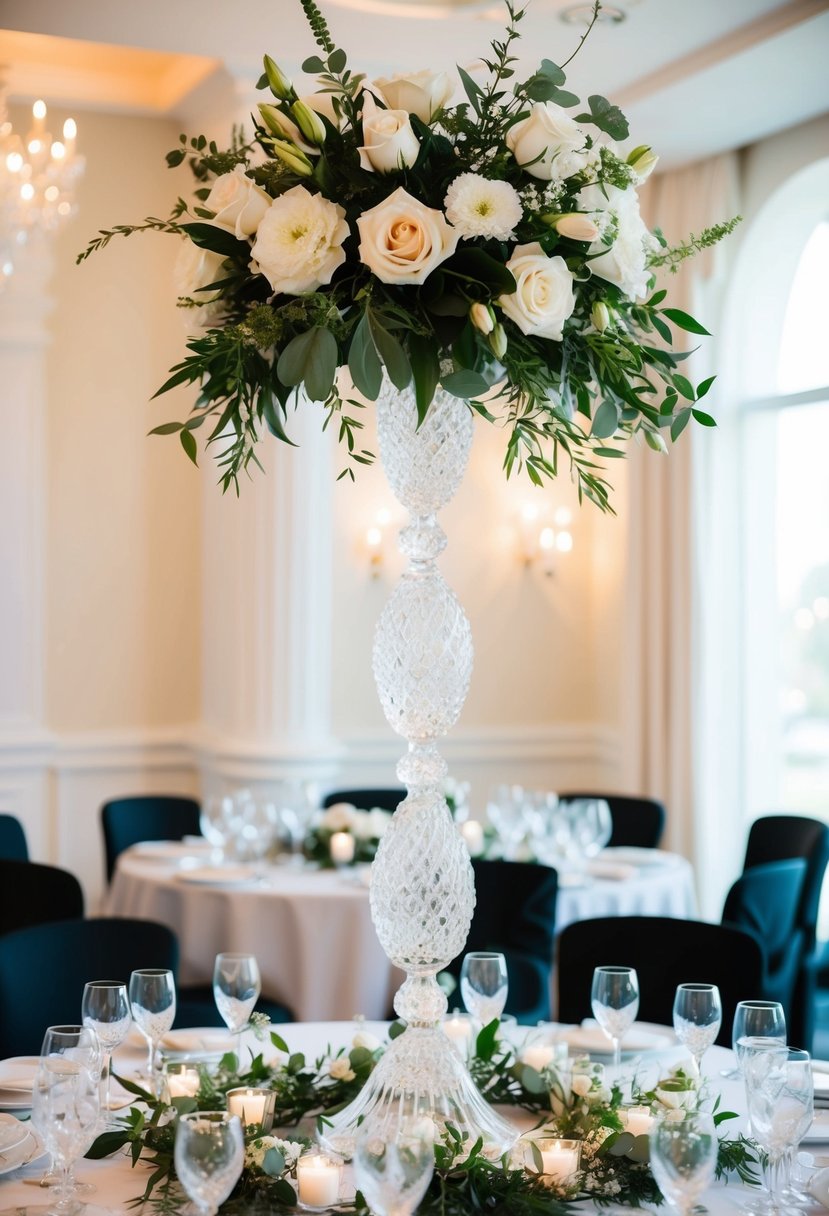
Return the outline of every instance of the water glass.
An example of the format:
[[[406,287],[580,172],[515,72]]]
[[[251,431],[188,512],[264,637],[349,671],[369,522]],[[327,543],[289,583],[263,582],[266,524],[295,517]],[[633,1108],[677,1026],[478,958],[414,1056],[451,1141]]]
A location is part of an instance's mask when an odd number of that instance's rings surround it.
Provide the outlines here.
[[[718,1142],[712,1115],[704,1111],[686,1112],[680,1120],[675,1119],[676,1112],[670,1112],[655,1121],[649,1136],[650,1166],[656,1182],[665,1199],[683,1216],[688,1216],[705,1190],[713,1183],[718,1153]]]
[[[229,1029],[236,1037],[235,1050],[239,1067],[241,1067],[241,1036],[248,1023],[261,991],[261,982],[259,968],[255,956],[241,953],[219,953],[215,959],[213,979],[213,990],[218,1012]]]
[[[32,1122],[52,1160],[52,1171],[58,1171],[57,1199],[50,1209],[61,1216],[78,1211],[76,1199],[79,1188],[73,1177],[73,1164],[88,1150],[95,1138],[99,1119],[100,1049],[93,1030],[80,1026],[60,1026],[47,1029],[32,1095]]]
[[[506,961],[503,954],[490,952],[471,952],[464,957],[460,978],[461,995],[467,1012],[474,1016],[484,1026],[501,1017],[506,1003],[508,992],[508,978]]]
[[[106,1074],[104,1113],[104,1121],[111,1124],[115,1121],[111,1115],[111,1087],[112,1053],[125,1039],[131,1025],[131,1015],[126,986],[121,980],[100,980],[89,982],[85,985],[82,1000],[82,1022],[93,1030],[102,1049],[102,1073]]]
[[[614,1067],[618,1069],[621,1062],[621,1040],[636,1019],[639,1007],[639,986],[637,973],[634,968],[619,966],[600,966],[595,969],[592,983],[591,1002],[592,1010],[597,1023],[611,1041]]]
[[[133,1020],[148,1043],[148,1077],[154,1092],[158,1092],[158,1077],[156,1067],[156,1055],[160,1041],[173,1025],[176,1009],[176,994],[173,974],[169,969],[150,969],[133,970],[129,984],[129,998]]]
[[[401,1120],[390,1130],[386,1125],[386,1120],[369,1118],[362,1127],[353,1158],[353,1168],[356,1185],[364,1196],[374,1216],[409,1216],[416,1211],[427,1190],[434,1171],[434,1149],[435,1125],[431,1118],[413,1115]]]
[[[786,1031],[785,1014],[781,1003],[767,1000],[745,1000],[738,1003],[735,1010],[732,1031],[732,1043],[736,1064],[734,1068],[722,1071],[722,1075],[730,1079],[739,1079],[742,1074],[740,1063],[740,1041],[744,1039],[761,1039],[771,1042],[777,1041],[784,1045],[786,1041]]]
[[[697,1075],[701,1075],[701,1061],[708,1048],[716,1041],[722,1022],[722,1006],[718,986],[705,983],[684,983],[677,987],[673,1009],[673,1023],[675,1032],[679,1040],[692,1054]]]
[[[241,1175],[244,1159],[244,1135],[239,1117],[225,1112],[194,1112],[180,1117],[176,1130],[174,1154],[176,1173],[184,1189],[193,1203],[193,1211],[201,1216],[214,1216],[220,1206],[229,1196]]]
[[[773,1211],[781,1207],[781,1199],[788,1184],[788,1164],[795,1154],[801,1140],[811,1125],[814,1114],[814,1096],[811,1060],[808,1052],[799,1049],[782,1047],[777,1043],[764,1049],[756,1049],[746,1069],[746,1092],[753,1137],[766,1152],[767,1159],[764,1165],[764,1179]]]
[[[526,837],[528,826],[526,815],[525,793],[520,785],[499,785],[490,793],[487,809],[488,816],[497,833],[504,859],[515,860],[519,847]]]

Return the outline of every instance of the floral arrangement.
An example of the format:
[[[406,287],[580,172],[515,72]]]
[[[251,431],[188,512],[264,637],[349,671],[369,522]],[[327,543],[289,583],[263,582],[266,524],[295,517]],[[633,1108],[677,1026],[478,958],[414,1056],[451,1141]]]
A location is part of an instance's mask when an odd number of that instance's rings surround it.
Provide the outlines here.
[[[480,1030],[470,1062],[473,1077],[489,1102],[523,1110],[537,1119],[537,1125],[504,1157],[494,1161],[480,1142],[469,1145],[449,1123],[435,1131],[435,1176],[419,1211],[427,1216],[452,1216],[501,1211],[520,1216],[536,1213],[565,1216],[565,1202],[581,1195],[600,1203],[661,1203],[661,1197],[648,1165],[647,1136],[627,1132],[621,1091],[606,1086],[603,1067],[584,1058],[536,1070],[501,1038],[497,1020]],[[150,1200],[158,1210],[169,1211],[184,1203],[174,1172],[175,1119],[183,1112],[222,1109],[228,1090],[243,1085],[275,1090],[274,1134],[257,1126],[247,1130],[243,1175],[223,1212],[245,1211],[260,1203],[270,1211],[289,1212],[296,1210],[296,1162],[311,1143],[307,1135],[286,1132],[312,1115],[322,1127],[326,1113],[354,1100],[387,1046],[359,1027],[349,1048],[329,1049],[314,1062],[291,1050],[278,1033],[269,1036],[280,1057],[269,1066],[259,1053],[244,1072],[232,1052],[224,1057],[214,1075],[203,1068],[201,1088],[195,1098],[176,1098],[169,1104],[126,1080],[121,1083],[141,1101],[122,1119],[123,1129],[101,1134],[87,1155],[97,1159],[129,1146],[133,1164],[143,1159],[152,1169],[137,1205]],[[675,1119],[711,1101],[690,1075],[676,1069],[645,1092],[634,1083],[634,1100]],[[581,1169],[575,1184],[559,1184],[543,1174],[534,1160],[533,1141],[540,1134],[582,1141]],[[757,1149],[742,1135],[735,1139],[720,1138],[717,1176],[737,1175],[742,1181],[756,1183]],[[352,1204],[338,1204],[339,1209],[369,1216],[368,1208],[359,1192]],[[714,1103],[716,1125],[736,1117],[732,1112],[717,1111]],[[389,1031],[391,1039],[406,1031],[404,1025],[395,1022]]]
[[[567,463],[579,492],[606,509],[609,489],[601,460],[624,456],[620,441],[636,435],[659,452],[693,419],[709,427],[714,420],[698,407],[714,378],[694,386],[678,369],[685,355],[672,351],[672,326],[702,335],[705,328],[681,310],[664,306],[666,291],[654,289],[656,268],[670,267],[731,231],[736,220],[716,226],[672,248],[640,218],[638,189],[658,160],[648,145],[622,151],[629,125],[619,109],[597,93],[583,105],[566,87],[565,67],[545,58],[529,77],[517,80],[516,44],[525,10],[506,0],[507,29],[483,61],[485,76],[457,69],[458,79],[428,71],[371,80],[353,70],[313,0],[300,0],[320,52],[302,64],[318,87],[296,86],[268,55],[260,85],[272,98],[259,105],[250,142],[236,131],[230,149],[183,135],[166,159],[172,168],[187,160],[198,184],[193,205],[180,198],[169,217],[102,231],[79,256],[79,262],[117,236],[150,229],[182,238],[177,268],[179,302],[197,331],[159,394],[183,383],[201,386],[188,420],[163,424],[153,433],[178,434],[187,456],[197,461],[196,431],[207,423],[207,445],[216,445],[223,489],[237,485],[265,431],[289,443],[285,423],[302,390],[346,445],[349,461],[341,476],[374,459],[359,443],[361,407],[379,396],[385,377],[398,391],[411,390],[422,420],[439,386],[508,431],[504,469],[524,468],[536,485]],[[346,395],[345,369],[361,399]]]
[[[323,812],[319,821],[308,834],[305,841],[305,852],[307,857],[325,867],[332,865],[331,854],[331,837],[336,833],[345,832],[353,836],[355,844],[353,862],[366,863],[373,861],[377,848],[391,821],[392,814],[379,808],[360,810],[347,803],[337,803],[329,807]]]

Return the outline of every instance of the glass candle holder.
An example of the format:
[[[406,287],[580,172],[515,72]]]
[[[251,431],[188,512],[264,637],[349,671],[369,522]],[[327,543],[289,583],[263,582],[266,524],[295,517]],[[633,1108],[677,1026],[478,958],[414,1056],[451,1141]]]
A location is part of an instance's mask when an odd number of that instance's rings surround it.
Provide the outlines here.
[[[301,1207],[312,1210],[322,1210],[337,1204],[340,1196],[341,1162],[319,1153],[310,1152],[301,1156],[297,1162],[296,1168],[298,1199]]]
[[[187,1098],[196,1097],[201,1086],[201,1074],[200,1069],[192,1064],[168,1061],[163,1066],[163,1092],[166,1100],[171,1101],[175,1098]]]
[[[350,832],[341,831],[332,833],[329,845],[331,860],[337,868],[350,865],[354,862],[356,844],[354,837]]]
[[[475,1024],[471,1016],[455,1010],[452,1014],[445,1015],[441,1022],[441,1028],[443,1032],[452,1042],[465,1061],[469,1058],[474,1040],[476,1029]]]
[[[533,1137],[527,1147],[527,1164],[533,1169],[540,1172],[545,1181],[567,1191],[577,1188],[580,1165],[582,1142],[576,1139],[568,1139],[553,1137]],[[533,1145],[538,1153],[532,1150]]]
[[[227,1111],[238,1116],[247,1135],[251,1134],[254,1130],[264,1135],[269,1133],[273,1124],[276,1093],[272,1090],[255,1088],[240,1087],[227,1091]]]
[[[622,1119],[625,1130],[634,1136],[645,1135],[650,1135],[654,1124],[654,1119],[651,1108],[645,1105],[632,1105],[621,1109],[619,1113]]]

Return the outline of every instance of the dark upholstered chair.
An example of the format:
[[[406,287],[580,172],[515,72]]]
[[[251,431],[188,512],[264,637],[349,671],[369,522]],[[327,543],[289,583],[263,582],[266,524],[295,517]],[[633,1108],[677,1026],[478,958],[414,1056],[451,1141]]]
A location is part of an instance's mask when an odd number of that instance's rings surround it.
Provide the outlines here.
[[[663,804],[651,799],[599,793],[566,793],[559,796],[564,801],[579,798],[601,798],[609,804],[614,829],[608,843],[609,847],[624,846],[655,848],[659,846],[665,828],[666,812]]]
[[[135,796],[109,801],[100,809],[105,849],[107,881],[111,881],[118,855],[134,844],[149,840],[180,840],[187,835],[200,834],[200,804],[193,799],[175,796]]]
[[[26,861],[30,858],[24,829],[18,819],[12,815],[6,814],[0,814],[0,858],[19,861]]]
[[[26,861],[0,860],[0,935],[45,922],[79,919],[84,915],[84,901],[82,889],[77,879],[69,872],[52,866]]]
[[[323,808],[327,808],[337,803],[348,803],[360,810],[380,809],[385,811],[394,812],[399,804],[406,796],[407,790],[403,787],[388,788],[344,789],[330,792],[323,800]]]
[[[495,951],[505,954],[509,978],[509,989],[506,1010],[522,1022],[532,1024],[550,1017],[550,1000],[557,891],[557,872],[546,866],[522,862],[473,860],[477,899],[469,936],[464,952]],[[464,959],[462,954],[446,969],[457,979]]]
[[[719,987],[724,1013],[717,1043],[730,1047],[734,1010],[739,1000],[763,997],[764,963],[762,947],[752,934],[736,928],[664,917],[606,917],[575,922],[564,928],[558,940],[558,1017],[562,1022],[576,1023],[591,1015],[591,992],[593,972],[596,966],[615,965],[634,967],[638,973],[640,992],[639,1019],[671,1026],[676,987],[685,982],[713,983]]]

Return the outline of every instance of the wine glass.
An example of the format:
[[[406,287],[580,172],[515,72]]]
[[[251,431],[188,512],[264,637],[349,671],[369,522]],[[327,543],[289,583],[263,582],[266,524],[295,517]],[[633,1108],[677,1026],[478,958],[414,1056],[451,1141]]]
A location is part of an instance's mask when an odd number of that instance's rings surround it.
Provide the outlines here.
[[[685,1112],[679,1120],[675,1118],[677,1112],[670,1111],[656,1120],[649,1135],[650,1164],[655,1181],[666,1200],[683,1216],[688,1216],[704,1191],[713,1182],[718,1154],[718,1142],[712,1115],[701,1111]]]
[[[490,794],[487,808],[488,816],[498,835],[504,859],[512,860],[516,858],[519,846],[525,838],[527,830],[527,822],[525,814],[525,796],[523,788],[518,785],[498,785]]]
[[[291,850],[291,864],[300,869],[304,863],[303,849],[305,840],[317,809],[313,787],[303,782],[295,780],[283,782],[277,804],[279,821],[287,831]]]
[[[109,980],[87,982],[84,988],[81,1013],[83,1023],[94,1031],[102,1050],[102,1072],[106,1073],[104,1116],[104,1123],[112,1125],[115,1121],[111,1113],[111,1087],[112,1053],[125,1039],[131,1024],[131,1015],[126,986],[122,981]]]
[[[231,825],[234,813],[233,799],[229,796],[211,796],[203,802],[200,813],[200,823],[201,831],[212,847],[211,859],[214,864],[221,864],[225,858],[225,850],[231,835]]]
[[[229,1196],[241,1175],[244,1159],[244,1134],[239,1117],[225,1112],[194,1112],[180,1116],[176,1130],[174,1153],[176,1173],[193,1204],[191,1211],[202,1216],[214,1216],[220,1206]]]
[[[261,982],[259,968],[255,956],[241,953],[219,953],[215,959],[213,979],[213,992],[219,1014],[236,1038],[237,1065],[241,1068],[241,1035],[248,1023],[261,991]]]
[[[416,1211],[427,1190],[434,1171],[434,1140],[436,1128],[431,1118],[413,1115],[402,1118],[391,1129],[382,1117],[369,1118],[362,1126],[353,1157],[353,1169],[356,1184],[375,1216],[409,1216]]]
[[[721,1070],[721,1075],[730,1079],[739,1079],[742,1075],[739,1044],[741,1039],[754,1038],[762,1038],[771,1042],[777,1041],[784,1045],[786,1041],[786,1030],[785,1015],[782,1004],[776,1001],[758,1000],[746,1000],[738,1003],[735,1009],[732,1031],[732,1046],[735,1057],[735,1066],[730,1069]]]
[[[608,843],[612,834],[612,818],[608,803],[602,799],[571,799],[568,805],[572,836],[585,859],[595,858]]]
[[[57,1172],[58,1198],[49,1210],[61,1216],[79,1211],[76,1198],[80,1190],[95,1190],[92,1186],[76,1184],[73,1173],[74,1164],[88,1149],[95,1138],[100,1111],[99,1093],[100,1081],[100,1048],[93,1030],[84,1026],[59,1026],[47,1028],[32,1094],[32,1122],[52,1160],[51,1168],[41,1185],[49,1185],[51,1173]]]
[[[718,1036],[722,1020],[722,1006],[718,986],[705,983],[684,983],[677,987],[673,1010],[673,1022],[675,1033],[682,1044],[691,1052],[697,1074],[701,1076],[701,1061],[705,1053]]]
[[[464,957],[460,978],[461,995],[467,1012],[473,1015],[484,1026],[500,1018],[506,1003],[508,992],[508,978],[506,961],[503,954],[491,952],[471,952]]]
[[[153,1092],[157,1092],[156,1054],[161,1040],[171,1027],[175,1017],[176,1007],[176,994],[173,973],[167,969],[150,969],[133,970],[129,984],[129,998],[133,1020],[148,1043],[148,1076]]]
[[[800,1049],[788,1048],[775,1042],[764,1048],[756,1047],[745,1072],[748,1109],[753,1137],[765,1151],[766,1158],[763,1164],[764,1181],[773,1211],[780,1208],[782,1195],[788,1185],[790,1163],[802,1138],[811,1125],[814,1114],[814,1092],[810,1053]]]
[[[637,974],[634,968],[618,966],[600,966],[594,970],[591,995],[592,1011],[597,1022],[612,1043],[614,1068],[618,1069],[621,1062],[621,1040],[635,1020],[639,1006],[639,987]]]

